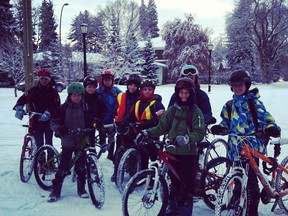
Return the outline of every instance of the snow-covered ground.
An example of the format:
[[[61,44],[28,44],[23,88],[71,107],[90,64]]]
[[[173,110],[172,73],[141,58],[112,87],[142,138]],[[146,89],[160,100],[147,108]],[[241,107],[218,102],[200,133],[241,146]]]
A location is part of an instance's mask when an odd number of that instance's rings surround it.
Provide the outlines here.
[[[99,210],[94,207],[89,199],[83,199],[79,198],[76,192],[76,185],[72,182],[70,177],[67,177],[63,185],[62,197],[57,203],[47,203],[47,199],[49,192],[42,190],[37,184],[33,175],[28,183],[21,183],[19,176],[19,160],[22,142],[25,132],[25,128],[21,127],[21,124],[26,123],[27,119],[23,119],[22,122],[15,118],[12,108],[18,98],[15,98],[13,89],[5,88],[0,88],[0,111],[1,115],[0,120],[0,145],[1,149],[0,154],[0,216],[32,216],[36,215],[47,216],[62,215],[77,216],[81,215],[114,216],[122,215],[121,210],[121,195],[110,180],[113,166],[111,161],[107,159],[105,154],[100,160],[105,177],[106,191],[106,200],[103,208]],[[274,117],[279,125],[282,129],[282,137],[288,137],[288,114],[287,110],[288,102],[287,98],[288,88],[288,83],[283,82],[269,85],[257,85],[260,91],[261,99],[264,103],[267,109]],[[209,94],[214,116],[220,121],[219,115],[222,107],[227,100],[231,99],[232,93],[227,85],[212,85],[212,90]],[[156,87],[156,92],[162,96],[164,105],[167,106],[171,95],[174,90],[174,84]],[[194,206],[193,215],[212,215],[215,213],[205,205],[202,201],[198,201]],[[260,204],[259,211],[261,216],[272,215],[284,215],[277,206],[276,213],[271,213],[271,204],[266,205]],[[288,147],[283,145],[281,159],[287,154]],[[54,144],[60,151],[60,144],[59,139],[55,138]],[[66,90],[61,94],[62,102],[66,97]],[[207,91],[207,86],[203,84],[202,89]],[[124,91],[126,86],[118,86]]]

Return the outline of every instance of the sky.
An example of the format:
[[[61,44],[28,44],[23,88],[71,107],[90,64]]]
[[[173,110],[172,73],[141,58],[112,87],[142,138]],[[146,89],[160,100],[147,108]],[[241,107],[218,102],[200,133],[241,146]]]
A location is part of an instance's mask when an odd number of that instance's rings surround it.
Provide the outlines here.
[[[100,163],[104,174],[105,182],[106,199],[103,208],[99,210],[94,207],[89,199],[83,199],[78,197],[76,190],[76,184],[71,182],[71,177],[67,177],[64,181],[61,198],[55,203],[47,203],[49,192],[41,189],[37,184],[33,175],[28,183],[21,183],[19,176],[19,160],[23,138],[26,131],[21,125],[27,123],[27,117],[20,121],[14,117],[15,112],[12,109],[22,92],[18,92],[18,97],[14,97],[14,88],[0,88],[0,111],[1,115],[0,122],[0,200],[0,216],[32,216],[36,215],[47,216],[65,215],[74,216],[86,215],[109,216],[121,216],[121,195],[114,184],[110,180],[113,169],[112,162],[106,158],[107,153],[101,156]],[[267,110],[271,113],[282,130],[282,137],[288,138],[288,114],[287,110],[288,104],[288,100],[283,100],[283,96],[287,95],[288,82],[282,82],[269,85],[252,85],[252,88],[257,87],[260,92],[260,98]],[[218,124],[220,121],[220,110],[227,100],[231,99],[232,93],[228,85],[211,85],[211,91],[208,95],[212,106],[213,114],[217,119]],[[169,85],[156,86],[156,93],[162,95],[162,102],[166,108],[170,98],[174,90],[174,84]],[[214,215],[214,211],[210,209],[200,200],[194,204],[193,215],[201,216]],[[260,202],[259,211],[259,216],[274,216],[285,215],[277,206],[274,213],[271,213],[272,204],[264,205]],[[288,149],[288,145],[283,145],[279,161],[281,161],[287,155]],[[60,151],[60,146],[59,139],[54,137],[54,146]],[[66,90],[59,94],[63,103],[67,95]],[[268,146],[268,155],[272,155],[273,146]],[[207,92],[207,85],[201,85],[202,89]],[[127,86],[119,86],[120,90],[125,90]],[[215,139],[213,135],[210,139]]]
[[[168,21],[172,21],[176,18],[184,19],[184,13],[191,13],[195,15],[195,22],[206,28],[206,27],[211,28],[214,32],[211,38],[214,38],[225,33],[225,15],[233,10],[234,5],[233,0],[164,0],[155,0],[158,12],[159,26],[160,30],[163,24]],[[109,0],[87,0],[83,1],[75,0],[52,0],[54,6],[54,10],[56,21],[59,25],[60,19],[61,9],[64,3],[68,3],[68,6],[64,6],[62,14],[61,31],[62,38],[62,42],[65,43],[65,35],[67,35],[69,31],[71,22],[73,18],[78,15],[80,11],[89,10],[93,15],[99,6],[104,7]],[[42,4],[42,0],[32,0],[32,6],[37,6]],[[140,6],[141,0],[135,0]],[[148,5],[148,0],[144,0],[145,4]],[[57,30],[59,34],[59,29],[57,29]]]

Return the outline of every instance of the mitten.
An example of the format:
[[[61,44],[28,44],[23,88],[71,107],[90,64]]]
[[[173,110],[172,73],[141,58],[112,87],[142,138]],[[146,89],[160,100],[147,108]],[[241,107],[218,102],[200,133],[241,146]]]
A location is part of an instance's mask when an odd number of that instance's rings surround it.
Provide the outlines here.
[[[265,128],[264,131],[266,135],[273,137],[279,137],[280,135],[280,128],[276,127],[268,127],[270,128]]]
[[[50,112],[46,110],[40,117],[38,120],[39,121],[43,121],[44,122],[49,120],[51,116]]]
[[[189,142],[189,136],[187,135],[180,135],[182,136],[177,136],[175,139],[175,145],[178,146],[183,146],[188,144]]]
[[[148,136],[148,132],[146,130],[142,130],[136,137],[134,141],[136,145],[142,145],[142,144]]]
[[[211,127],[211,133],[213,134],[217,134],[215,135],[219,134],[217,135],[226,134],[227,133],[227,129],[224,127],[219,125],[215,125]]]
[[[58,128],[56,133],[59,137],[68,135],[69,132],[69,128],[63,125]]]
[[[16,110],[15,117],[19,119],[20,120],[22,120],[25,112],[23,108],[23,106],[19,105],[20,106],[16,106],[15,109]]]

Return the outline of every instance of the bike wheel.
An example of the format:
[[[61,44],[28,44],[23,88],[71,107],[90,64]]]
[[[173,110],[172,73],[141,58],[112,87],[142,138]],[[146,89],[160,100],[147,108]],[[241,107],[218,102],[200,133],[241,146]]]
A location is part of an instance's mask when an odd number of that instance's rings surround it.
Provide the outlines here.
[[[246,185],[242,184],[243,183],[242,179],[243,175],[241,172],[231,172],[233,173],[227,175],[222,182],[222,183],[218,191],[216,203],[215,208],[215,216],[221,216],[228,215],[239,216],[244,215],[246,214],[247,204],[247,198]]]
[[[125,188],[122,198],[122,211],[124,216],[151,215],[155,216],[156,215],[164,215],[167,207],[168,199],[168,187],[164,177],[160,175],[156,191],[154,193],[153,189],[155,177],[155,172],[152,170],[142,170],[132,177]]]
[[[117,184],[118,172],[118,171],[121,160],[124,154],[127,150],[127,148],[123,145],[121,146],[117,149],[117,150],[115,154],[114,161],[114,173],[115,183],[118,188]]]
[[[288,174],[284,172],[282,171],[284,170],[278,170],[276,178],[276,191],[280,193],[288,189],[288,183],[287,185],[288,179]],[[286,213],[288,213],[288,196],[282,198],[280,198],[278,202],[280,208],[285,210]],[[288,156],[282,160],[281,165],[287,169],[288,169]]]
[[[105,190],[104,177],[99,162],[98,162],[96,154],[91,153],[87,155],[87,162],[86,166],[87,170],[87,180],[90,197],[92,202],[95,206],[96,208],[100,208],[104,205],[105,199]]]
[[[230,160],[227,160],[229,159],[223,157],[219,157],[219,158],[212,159],[212,160],[208,162],[207,167],[203,172],[201,175],[201,182],[199,192],[202,193],[203,199],[206,205],[212,209],[214,209],[218,190],[220,187],[221,183],[225,176],[229,173],[231,166]]]
[[[45,190],[49,190],[52,189],[52,180],[55,179],[56,172],[58,171],[60,162],[60,155],[56,149],[51,145],[45,145],[41,147],[40,147],[36,154],[35,158],[34,173],[36,181],[41,188]]]
[[[214,139],[210,144],[210,145],[207,149],[205,153],[204,162],[204,167],[206,167],[208,162],[213,159],[215,158],[222,157],[227,157],[228,146],[226,141],[223,139]]]
[[[126,151],[122,157],[118,166],[117,176],[116,180],[116,184],[121,194],[122,193],[123,193],[125,187],[128,182],[131,178],[133,176],[138,172],[140,171],[141,165],[141,158],[138,150],[131,148]]]
[[[30,136],[26,136],[24,142],[23,147],[22,145],[22,150],[20,158],[20,164],[19,168],[20,176],[21,181],[25,183],[28,182],[33,172],[34,162],[34,160],[37,149],[36,143],[34,138]]]

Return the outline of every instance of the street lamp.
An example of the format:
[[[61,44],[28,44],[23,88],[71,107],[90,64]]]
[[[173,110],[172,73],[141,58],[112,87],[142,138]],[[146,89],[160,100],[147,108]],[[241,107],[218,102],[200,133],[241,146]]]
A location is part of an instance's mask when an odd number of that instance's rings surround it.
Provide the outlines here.
[[[86,23],[82,23],[81,26],[81,30],[83,37],[83,49],[84,65],[84,79],[87,75],[87,69],[86,54],[86,36],[88,28],[88,25]]]
[[[208,44],[209,56],[209,75],[208,80],[209,78],[208,83],[208,92],[211,92],[211,59],[213,47],[213,44],[209,43],[211,44]]]
[[[60,14],[60,18],[59,31],[59,38],[60,46],[62,46],[61,41],[61,30],[62,18],[62,14],[64,6],[68,6],[69,4],[68,3],[64,3],[62,6]]]

